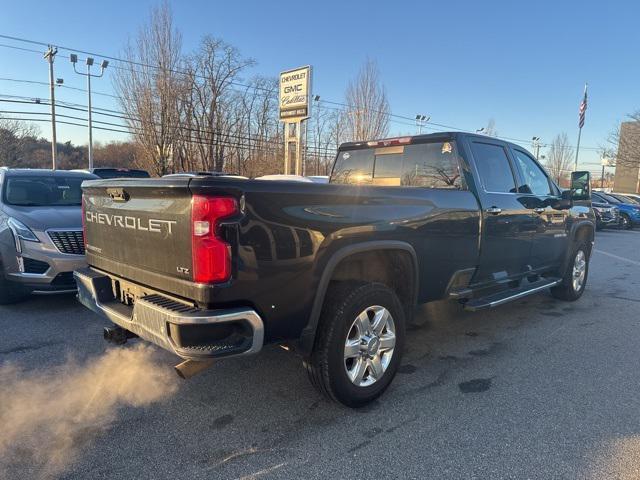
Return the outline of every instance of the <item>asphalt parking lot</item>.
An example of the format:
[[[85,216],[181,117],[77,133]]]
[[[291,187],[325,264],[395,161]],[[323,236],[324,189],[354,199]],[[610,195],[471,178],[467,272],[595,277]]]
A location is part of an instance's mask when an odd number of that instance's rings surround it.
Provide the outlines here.
[[[173,392],[160,400],[143,406],[122,406],[100,427],[84,426],[84,435],[69,439],[77,453],[55,476],[68,479],[249,478],[594,478],[640,478],[640,231],[598,231],[587,290],[581,300],[567,304],[542,293],[486,313],[464,313],[457,304],[444,302],[423,307],[418,326],[411,330],[401,371],[385,396],[362,410],[350,410],[324,400],[311,387],[297,357],[277,347],[269,347],[257,357],[223,361],[188,382],[170,376]],[[73,358],[80,365],[117,347],[107,345],[101,338],[102,321],[68,297],[39,297],[18,305],[0,308],[0,363],[43,374]],[[27,448],[14,448],[10,458],[0,458],[7,478],[34,478],[42,475]],[[170,371],[177,358],[159,350],[154,356],[155,368]],[[115,367],[108,376],[117,380],[119,373]]]

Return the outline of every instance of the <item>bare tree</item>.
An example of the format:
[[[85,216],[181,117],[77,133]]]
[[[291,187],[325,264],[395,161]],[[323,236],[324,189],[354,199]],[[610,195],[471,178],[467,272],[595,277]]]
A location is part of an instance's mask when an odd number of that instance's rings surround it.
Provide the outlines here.
[[[567,174],[571,172],[571,168],[574,157],[574,150],[570,145],[569,139],[567,134],[564,132],[555,136],[552,142],[547,155],[546,167],[551,176],[559,183],[561,183],[561,179],[565,178]]]
[[[28,144],[34,142],[40,134],[39,128],[34,124],[25,122],[18,120],[9,120],[0,116],[0,166],[22,166],[27,167],[32,166],[26,157],[29,151]]]
[[[317,104],[312,110],[312,113],[307,125],[308,131],[307,139],[309,144],[306,146],[307,152],[307,160],[305,170],[309,175],[327,175],[334,156],[335,148],[332,146],[333,142],[333,129],[335,121],[341,118],[340,114],[334,110],[328,110]]]
[[[381,82],[379,73],[376,63],[371,60],[367,60],[359,72],[355,80],[350,82],[346,91],[346,102],[349,106],[344,119],[345,135],[347,139],[364,141],[387,136],[389,128],[389,120],[390,108],[384,87]]]
[[[120,67],[114,81],[115,90],[118,94],[121,106],[127,117],[127,122],[142,155],[138,162],[160,175],[175,170],[172,162],[174,150],[179,150],[179,96],[183,82],[180,76],[182,39],[181,34],[173,27],[173,17],[169,6],[166,2],[152,10],[148,24],[140,29],[135,41],[128,43],[124,56],[130,63]]]

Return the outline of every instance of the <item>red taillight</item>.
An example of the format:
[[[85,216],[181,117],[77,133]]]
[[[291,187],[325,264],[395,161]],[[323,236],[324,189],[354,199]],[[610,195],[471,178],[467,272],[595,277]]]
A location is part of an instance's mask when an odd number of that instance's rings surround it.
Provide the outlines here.
[[[211,197],[199,195],[194,195],[192,199],[192,211],[191,215],[192,225],[192,251],[193,281],[200,283],[217,283],[227,281],[231,275],[231,250],[230,245],[223,241],[217,234],[218,225],[221,220],[233,215],[238,212],[238,203],[234,198],[226,197]]]

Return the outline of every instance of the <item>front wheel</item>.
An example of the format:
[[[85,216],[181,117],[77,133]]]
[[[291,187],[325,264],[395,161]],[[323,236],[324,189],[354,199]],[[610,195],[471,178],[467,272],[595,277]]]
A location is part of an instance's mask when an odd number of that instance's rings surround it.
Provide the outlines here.
[[[23,300],[28,297],[29,293],[20,288],[20,286],[13,283],[7,280],[4,276],[2,269],[2,265],[0,263],[0,305],[5,305],[19,302]]]
[[[380,283],[342,282],[329,287],[320,320],[317,337],[312,354],[304,363],[311,381],[317,389],[328,397],[350,407],[360,407],[374,400],[384,392],[394,378],[401,359],[405,336],[405,317],[400,301],[392,290]]]
[[[631,230],[633,227],[633,225],[630,218],[627,214],[622,214],[621,217],[620,224],[621,228],[627,230]]]
[[[581,297],[586,286],[588,275],[590,250],[587,244],[583,242],[574,247],[573,253],[564,275],[562,281],[558,286],[551,288],[552,295],[556,298],[567,301],[575,301]]]

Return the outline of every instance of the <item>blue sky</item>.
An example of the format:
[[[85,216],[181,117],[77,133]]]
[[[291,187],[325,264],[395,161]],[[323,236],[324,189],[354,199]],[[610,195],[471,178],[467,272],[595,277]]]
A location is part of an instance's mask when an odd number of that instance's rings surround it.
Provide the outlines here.
[[[494,118],[499,135],[523,139],[539,136],[547,143],[558,133],[566,131],[574,144],[577,136],[577,113],[585,80],[589,82],[589,107],[581,144],[586,147],[599,147],[613,127],[629,113],[640,108],[640,38],[637,33],[640,1],[500,1],[396,2],[324,1],[320,2],[210,1],[171,1],[177,26],[182,32],[185,51],[192,50],[205,33],[222,38],[259,62],[252,72],[276,76],[280,70],[311,63],[314,68],[314,92],[326,100],[341,101],[347,83],[367,57],[377,61],[394,113],[412,117],[421,112],[429,116],[435,122],[473,131]],[[79,1],[49,2],[1,0],[0,33],[118,56],[128,36],[134,35],[156,1],[141,0],[94,2]],[[47,64],[39,54],[0,47],[0,77],[48,81]],[[48,98],[47,86],[21,84],[0,80],[0,94]],[[56,63],[56,77],[63,77],[67,86],[84,87],[84,78],[74,74],[68,61],[60,57]],[[86,144],[86,128],[59,126],[59,140]],[[58,100],[86,104],[86,94],[67,89],[58,89]],[[598,170],[598,154],[592,150],[581,150],[581,163],[591,170]],[[111,70],[93,85],[94,91],[112,93]],[[113,98],[95,95],[94,106],[118,109]],[[120,134],[96,131],[93,138],[100,140],[123,138]],[[412,133],[416,127],[391,123],[393,133]],[[31,45],[0,39],[0,43],[38,49]],[[0,110],[18,109],[15,105],[0,103]],[[41,124],[42,134],[49,135],[48,125]]]

